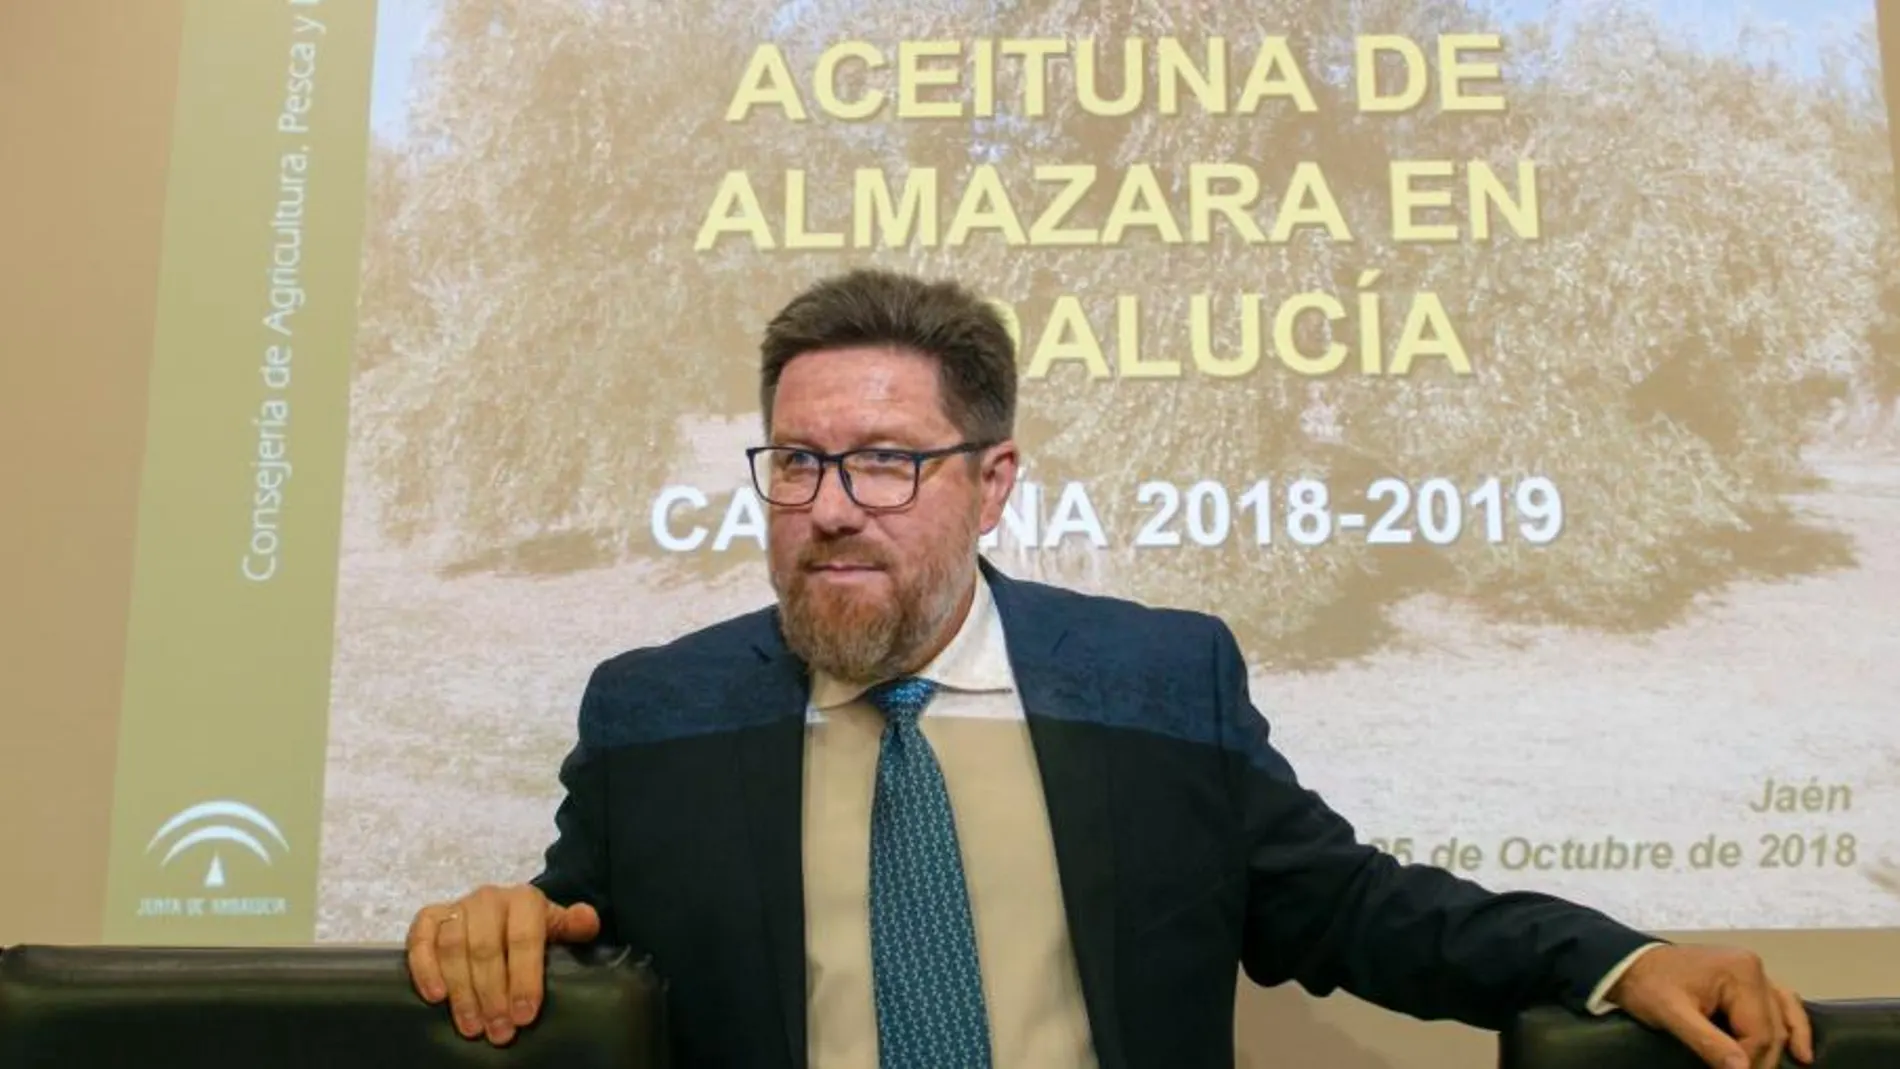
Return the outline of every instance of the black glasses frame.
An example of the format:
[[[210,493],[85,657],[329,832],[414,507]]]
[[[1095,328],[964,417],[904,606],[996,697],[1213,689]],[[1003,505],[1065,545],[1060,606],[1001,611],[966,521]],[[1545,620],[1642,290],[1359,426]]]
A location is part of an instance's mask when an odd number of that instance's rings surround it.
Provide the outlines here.
[[[913,450],[891,447],[870,447],[830,453],[799,446],[758,446],[745,449],[749,470],[755,489],[764,501],[781,507],[796,508],[807,506],[816,500],[821,491],[827,469],[835,467],[847,496],[859,507],[871,511],[888,511],[907,507],[916,499],[921,483],[923,468],[926,463],[952,456],[979,452],[992,446],[993,442],[974,441],[931,450]],[[910,490],[901,502],[894,504],[868,505],[857,497],[846,462],[851,457],[872,454],[885,457],[905,457],[913,463]],[[779,500],[773,497],[767,485],[761,480],[756,457],[767,453],[793,453],[806,455],[819,463],[818,477],[813,481],[809,497],[798,501]]]

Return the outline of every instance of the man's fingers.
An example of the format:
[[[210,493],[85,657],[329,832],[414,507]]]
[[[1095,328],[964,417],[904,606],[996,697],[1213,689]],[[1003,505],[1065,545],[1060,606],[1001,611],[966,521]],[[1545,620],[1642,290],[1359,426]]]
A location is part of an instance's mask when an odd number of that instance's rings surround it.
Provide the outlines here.
[[[1747,1065],[1759,1069],[1775,1069],[1788,1036],[1781,1009],[1763,975],[1757,983],[1744,985],[1730,984],[1722,993],[1720,1006],[1735,1040],[1748,1056]]]
[[[442,911],[431,906],[418,913],[409,930],[406,940],[406,955],[412,982],[419,994],[425,1001],[433,1004],[441,1001],[447,994],[436,952],[435,941]]]
[[[1755,1069],[1778,1069],[1782,1062],[1782,1056],[1787,1044],[1788,1032],[1783,1013],[1778,1001],[1771,994],[1765,999],[1772,1019],[1766,1035],[1759,1037],[1749,1037],[1742,1040],[1743,1048],[1750,1052]]]
[[[550,905],[538,888],[524,885],[506,888],[485,886],[451,905],[425,907],[412,924],[405,944],[413,983],[428,1002],[448,1001],[459,1033],[471,1039],[485,1035],[495,1045],[506,1044],[539,1014],[544,993],[545,945],[557,930],[583,940],[593,938],[601,925],[591,906],[569,915]]]
[[[464,900],[468,967],[481,1026],[493,1043],[506,1043],[513,1035],[505,957],[505,902],[501,895],[485,889]]]
[[[466,1037],[473,1038],[481,1034],[483,1025],[469,966],[467,946],[467,918],[460,907],[448,911],[435,928],[435,951],[440,974],[458,1031]]]
[[[589,942],[598,937],[601,927],[600,917],[594,907],[584,902],[565,907],[549,903],[547,909],[547,932],[549,941],[576,944]]]
[[[1787,1030],[1788,1048],[1799,1062],[1805,1065],[1812,1064],[1814,1058],[1812,1025],[1805,1006],[1797,995],[1789,989],[1777,986],[1775,992]]]
[[[549,934],[541,897],[531,891],[525,894],[510,896],[505,920],[506,966],[510,1021],[517,1027],[525,1026],[533,1020],[541,1004],[544,967],[544,949]]]
[[[1657,1018],[1654,1023],[1672,1033],[1712,1069],[1751,1069],[1749,1056],[1740,1043],[1720,1029],[1691,1002],[1685,997],[1678,997],[1656,1010]]]

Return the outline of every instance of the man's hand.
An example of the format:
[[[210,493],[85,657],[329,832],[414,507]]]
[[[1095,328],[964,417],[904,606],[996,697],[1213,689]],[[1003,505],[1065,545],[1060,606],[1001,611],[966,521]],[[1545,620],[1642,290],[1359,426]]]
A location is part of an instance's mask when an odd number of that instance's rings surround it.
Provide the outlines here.
[[[1813,1061],[1811,1026],[1804,1007],[1794,993],[1769,981],[1760,959],[1747,951],[1707,946],[1669,945],[1655,947],[1637,959],[1606,995],[1609,1000],[1640,1021],[1671,1033],[1692,1049],[1713,1069],[1773,1069],[1785,1048],[1803,1065]],[[1710,1019],[1718,1013],[1727,1022],[1728,1035]]]
[[[559,906],[549,901],[538,888],[526,884],[508,887],[483,887],[453,903],[427,906],[418,912],[407,935],[407,958],[412,981],[423,998],[433,1004],[448,998],[458,1030],[469,1039],[485,1034],[493,1044],[505,1044],[538,1014],[543,994],[544,950],[547,943],[586,943],[600,933],[600,917],[590,905]]]

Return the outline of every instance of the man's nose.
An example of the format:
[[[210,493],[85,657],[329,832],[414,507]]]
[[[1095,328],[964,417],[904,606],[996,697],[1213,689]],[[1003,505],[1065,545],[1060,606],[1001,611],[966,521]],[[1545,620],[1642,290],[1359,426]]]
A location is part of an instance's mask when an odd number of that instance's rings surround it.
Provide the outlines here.
[[[820,483],[818,494],[810,506],[811,519],[816,527],[828,533],[848,533],[861,528],[864,524],[866,513],[846,492],[842,470],[834,469],[826,472]]]

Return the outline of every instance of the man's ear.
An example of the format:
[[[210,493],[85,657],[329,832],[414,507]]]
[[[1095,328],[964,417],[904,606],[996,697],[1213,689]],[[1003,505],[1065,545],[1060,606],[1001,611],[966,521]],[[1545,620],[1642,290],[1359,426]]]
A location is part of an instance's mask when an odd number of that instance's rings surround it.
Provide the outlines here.
[[[977,474],[981,496],[980,531],[987,534],[1000,523],[1003,510],[1014,488],[1019,471],[1020,453],[1013,439],[1006,440],[982,452]]]

